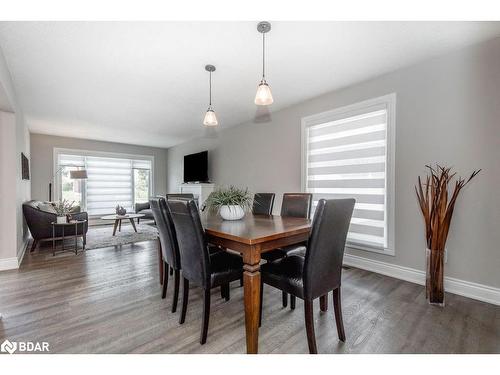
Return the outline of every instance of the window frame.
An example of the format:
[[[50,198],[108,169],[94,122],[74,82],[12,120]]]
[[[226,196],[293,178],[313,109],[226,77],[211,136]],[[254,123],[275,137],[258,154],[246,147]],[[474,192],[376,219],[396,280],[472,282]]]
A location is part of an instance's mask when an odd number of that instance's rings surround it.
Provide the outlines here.
[[[111,152],[97,151],[78,149],[63,148],[53,147],[53,174],[55,174],[54,181],[54,196],[60,201],[62,197],[61,180],[61,174],[57,172],[59,168],[58,159],[59,161],[59,154],[69,154],[82,156],[97,157],[118,158],[136,160],[146,160],[151,162],[149,196],[155,196],[154,187],[154,180],[155,160],[154,155],[146,155],[134,154]],[[86,191],[86,183],[83,183],[82,191],[82,203],[84,202],[85,206],[82,204],[82,210],[86,210],[86,197],[83,192]],[[91,218],[103,216],[101,215],[92,215]],[[133,194],[134,201],[132,205],[135,205],[135,194]],[[132,186],[133,190],[134,186]]]
[[[366,100],[305,117],[301,118],[301,188],[303,192],[307,192],[307,181],[308,149],[307,134],[306,129],[312,126],[351,117],[372,111],[381,107],[385,107],[387,111],[386,142],[386,153],[385,202],[384,219],[387,224],[387,247],[383,248],[373,247],[363,244],[352,242],[347,242],[345,247],[366,251],[388,255],[395,256],[395,169],[396,103],[396,93],[391,93],[386,95]]]

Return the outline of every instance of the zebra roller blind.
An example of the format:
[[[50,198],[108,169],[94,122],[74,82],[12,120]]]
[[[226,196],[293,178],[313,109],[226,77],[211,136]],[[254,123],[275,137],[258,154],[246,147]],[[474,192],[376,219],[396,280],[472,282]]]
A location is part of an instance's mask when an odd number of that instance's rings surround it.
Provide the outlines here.
[[[389,247],[388,182],[389,171],[388,142],[391,138],[388,130],[389,102],[374,103],[372,101],[353,106],[350,110],[334,111],[304,120],[305,182],[305,191],[312,193],[315,206],[319,199],[355,198],[356,202],[347,240],[349,245],[358,245],[383,251]]]
[[[138,169],[151,171],[152,167],[152,160],[134,159],[102,156],[84,155],[65,153],[58,154],[58,162],[59,166],[78,166],[87,169],[87,179],[83,182],[85,186],[84,191],[85,196],[83,200],[88,214],[92,216],[110,214],[115,212],[115,208],[117,204],[121,205],[129,212],[134,212],[134,170]]]

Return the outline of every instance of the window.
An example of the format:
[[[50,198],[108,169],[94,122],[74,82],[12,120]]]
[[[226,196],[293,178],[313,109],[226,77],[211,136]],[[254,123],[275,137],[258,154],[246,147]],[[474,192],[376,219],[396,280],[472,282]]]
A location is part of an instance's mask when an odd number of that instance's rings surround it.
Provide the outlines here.
[[[73,179],[70,178],[70,171],[81,169],[85,168],[84,160],[83,157],[76,155],[61,155],[59,160],[58,169],[60,169],[60,191],[61,193],[60,198],[70,201],[74,201],[75,205],[84,206],[84,185],[81,180]]]
[[[393,178],[394,168],[395,94],[384,96],[302,119],[302,151],[303,155],[302,182],[304,191],[313,193],[315,207],[319,199],[355,198],[356,202],[347,239],[347,246],[394,255],[394,204]]]
[[[116,205],[121,205],[129,212],[133,212],[135,203],[147,202],[152,193],[152,157],[137,158],[137,156],[129,157],[125,155],[105,153],[98,153],[66,150],[56,150],[57,169],[61,168],[61,172],[58,176],[59,197],[65,199],[77,202],[87,211],[90,216],[96,216],[114,213]],[[84,180],[71,180],[68,172],[73,169],[86,169],[88,178]]]

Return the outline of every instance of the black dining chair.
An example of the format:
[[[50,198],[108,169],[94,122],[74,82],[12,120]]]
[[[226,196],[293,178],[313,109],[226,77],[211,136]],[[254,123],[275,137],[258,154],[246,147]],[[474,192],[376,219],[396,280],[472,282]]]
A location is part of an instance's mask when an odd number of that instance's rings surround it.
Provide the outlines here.
[[[182,308],[179,323],[184,324],[187,309],[189,289],[189,284],[192,283],[203,288],[203,316],[200,343],[205,344],[207,338],[210,310],[210,289],[221,286],[227,301],[229,297],[229,283],[242,278],[242,260],[240,256],[221,251],[211,253],[209,249],[201,222],[197,206],[193,200],[169,200],[168,203],[178,242],[182,266],[183,290]]]
[[[175,231],[168,207],[167,207],[165,199],[159,197],[150,199],[150,204],[156,224],[158,230],[161,247],[163,263],[163,283],[162,298],[164,299],[166,295],[168,283],[168,275],[169,267],[174,273],[174,291],[172,307],[172,312],[175,312],[177,307],[180,281],[181,260],[177,241]]]
[[[171,194],[166,194],[167,201],[168,200],[181,198],[184,199],[194,199],[194,194],[190,193],[169,193]]]
[[[313,300],[324,296],[333,290],[333,302],[338,336],[341,341],[346,341],[342,317],[341,300],[341,280],[342,264],[346,239],[355,202],[354,199],[325,200],[321,198],[316,209],[311,232],[306,249],[305,256],[295,255],[290,255],[275,261],[261,265],[261,289],[260,322],[262,318],[262,307],[263,285],[267,284],[304,300],[305,321],[309,350],[311,354],[317,354],[317,349],[314,329],[313,306]]]
[[[281,216],[287,217],[310,218],[312,206],[312,193],[284,193],[281,208]],[[288,255],[288,253],[296,253],[303,254],[305,247],[305,243],[276,249],[262,254],[262,258],[267,261],[270,262],[280,259]],[[288,297],[285,291],[282,294],[282,301],[283,307],[286,307],[288,303]],[[295,298],[291,296],[291,308],[295,309]]]
[[[256,193],[254,196],[252,208],[252,213],[258,215],[271,215],[272,213],[274,202],[275,197],[275,193]]]

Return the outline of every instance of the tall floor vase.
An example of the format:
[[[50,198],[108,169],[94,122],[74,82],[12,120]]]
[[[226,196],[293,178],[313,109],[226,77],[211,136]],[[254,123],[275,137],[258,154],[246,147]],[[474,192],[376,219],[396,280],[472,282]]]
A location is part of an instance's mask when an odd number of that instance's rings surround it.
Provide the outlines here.
[[[429,303],[434,305],[443,306],[445,305],[444,276],[444,258],[445,250],[430,249],[426,249],[426,298]]]

